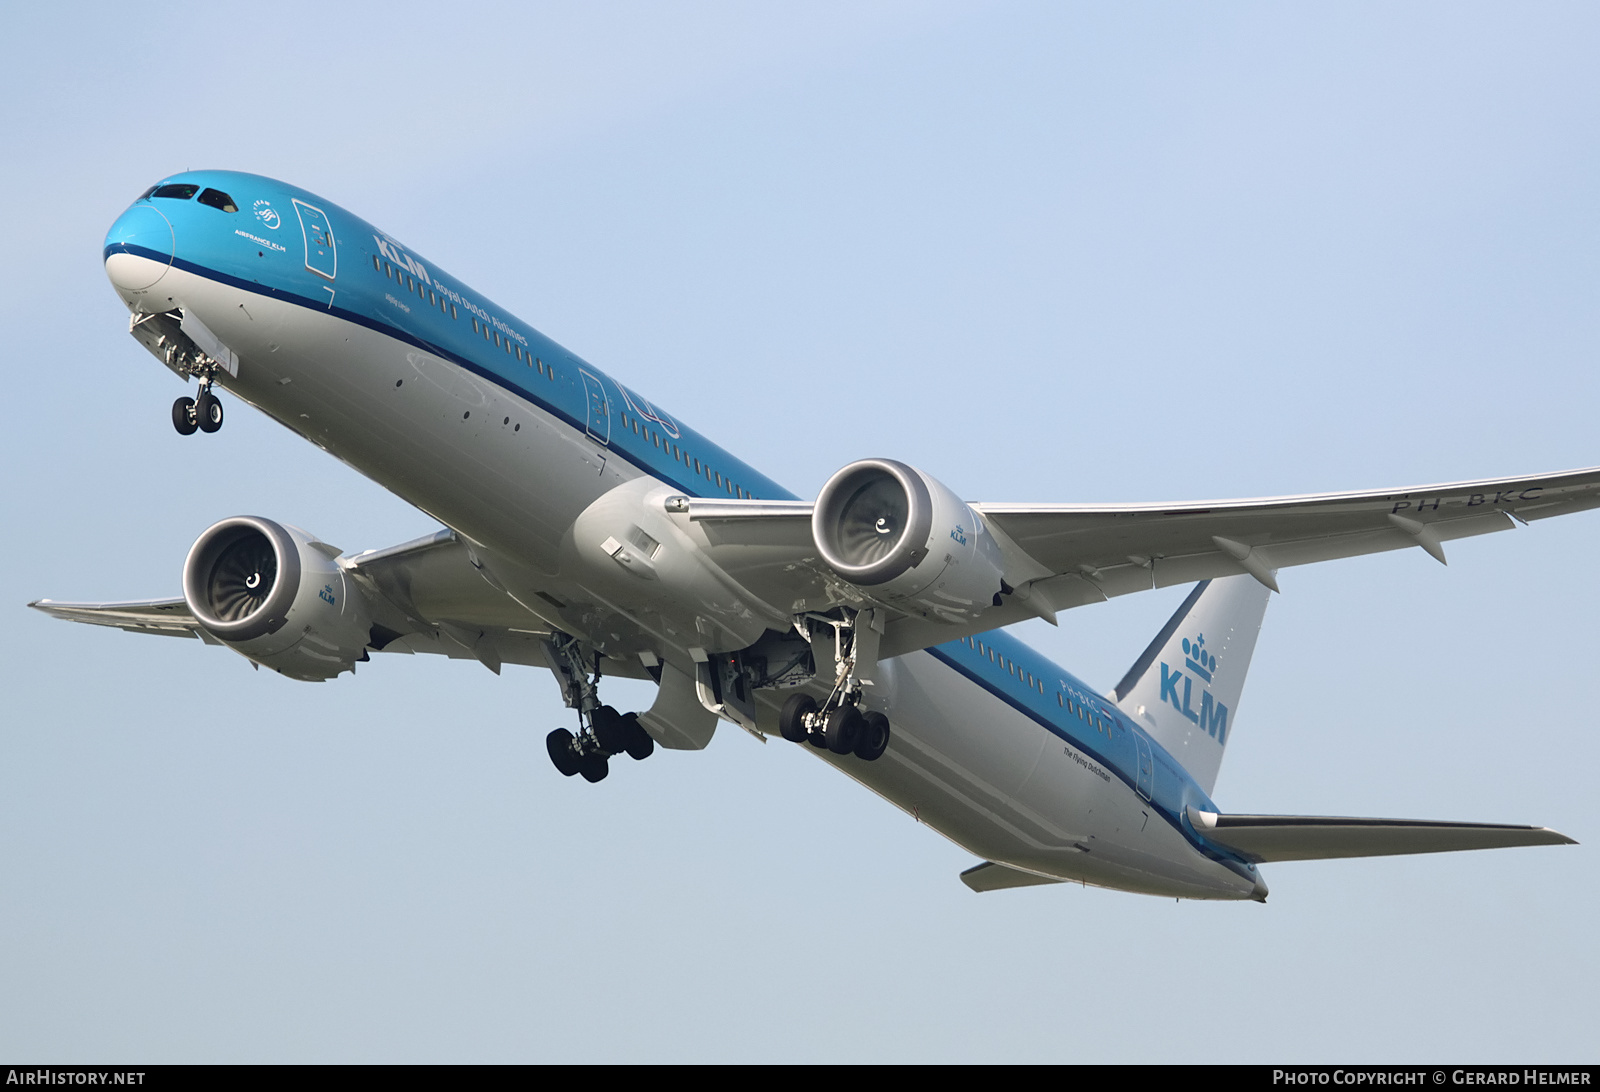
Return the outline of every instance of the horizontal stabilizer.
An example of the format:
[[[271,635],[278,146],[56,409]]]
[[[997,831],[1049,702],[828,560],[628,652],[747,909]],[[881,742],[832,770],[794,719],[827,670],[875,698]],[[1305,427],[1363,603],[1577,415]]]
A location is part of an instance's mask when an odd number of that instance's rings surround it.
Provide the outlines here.
[[[1021,887],[1059,883],[1064,881],[1013,868],[994,862],[987,861],[961,872],[960,879],[974,892],[983,892]]]
[[[1255,863],[1430,853],[1539,845],[1576,844],[1575,840],[1548,828],[1517,825],[1373,818],[1260,815],[1227,815],[1201,811],[1191,806],[1186,810],[1189,821],[1204,839],[1236,851]]]

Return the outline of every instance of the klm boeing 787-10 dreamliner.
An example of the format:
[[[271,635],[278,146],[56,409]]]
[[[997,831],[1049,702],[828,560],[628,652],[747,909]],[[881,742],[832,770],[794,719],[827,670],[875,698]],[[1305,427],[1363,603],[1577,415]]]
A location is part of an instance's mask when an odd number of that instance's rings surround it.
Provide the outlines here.
[[[1443,561],[1445,542],[1600,505],[1600,469],[1421,487],[1249,500],[1127,505],[967,503],[926,472],[889,458],[863,458],[837,471],[812,502],[796,498],[671,415],[356,216],[304,190],[249,174],[200,170],[151,186],[112,226],[103,246],[107,275],[130,311],[132,337],[197,391],[172,406],[179,433],[215,432],[223,423],[221,392],[255,407],[439,520],[439,533],[389,548],[348,555],[295,526],[256,516],[227,517],[204,532],[186,556],[180,597],[155,601],[31,604],[59,618],[217,643],[296,680],[330,680],[380,651],[435,654],[553,671],[576,722],[547,736],[549,758],[562,774],[599,782],[619,756],[706,747],[719,720],[814,748],[816,755],[971,851],[979,861],[961,877],[975,891],[1068,881],[1184,898],[1265,900],[1262,862],[1569,843],[1549,828],[1456,822],[1223,812],[1209,797],[1233,729],[1247,667],[1279,568],[1414,546]],[[1107,598],[1185,582],[1196,586],[1111,693],[1100,694],[1006,634],[1002,627]],[[650,677],[659,687],[650,709],[624,715],[601,699],[605,676]]]

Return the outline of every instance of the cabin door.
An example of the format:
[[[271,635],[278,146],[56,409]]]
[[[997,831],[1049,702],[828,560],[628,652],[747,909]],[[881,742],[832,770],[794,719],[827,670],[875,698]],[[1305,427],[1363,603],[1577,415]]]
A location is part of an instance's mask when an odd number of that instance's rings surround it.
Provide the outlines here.
[[[611,419],[609,402],[602,380],[585,370],[580,370],[585,391],[587,407],[586,422],[586,430],[589,437],[602,445],[608,445]]]
[[[335,240],[328,220],[323,211],[294,198],[293,203],[299,216],[305,245],[305,262],[306,268],[330,280],[335,280],[337,261]]]
[[[1140,796],[1146,800],[1150,800],[1153,789],[1153,754],[1148,740],[1140,731],[1133,734],[1137,749],[1136,787]]]

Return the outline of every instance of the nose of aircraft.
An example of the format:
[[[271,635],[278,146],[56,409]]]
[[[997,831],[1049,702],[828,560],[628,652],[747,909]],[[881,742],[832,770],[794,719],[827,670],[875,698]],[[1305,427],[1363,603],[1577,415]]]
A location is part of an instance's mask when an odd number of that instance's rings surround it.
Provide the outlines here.
[[[112,226],[105,240],[105,261],[108,277],[116,288],[125,292],[142,292],[159,281],[171,265],[175,247],[175,235],[171,224],[159,210],[147,203],[139,203],[129,208]]]

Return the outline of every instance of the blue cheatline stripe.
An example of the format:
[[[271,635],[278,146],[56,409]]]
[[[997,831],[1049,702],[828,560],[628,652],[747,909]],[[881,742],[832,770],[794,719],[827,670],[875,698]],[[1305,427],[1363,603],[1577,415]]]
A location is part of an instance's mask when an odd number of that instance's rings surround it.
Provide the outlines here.
[[[587,424],[518,383],[455,352],[422,339],[402,329],[351,310],[254,281],[249,281],[193,262],[130,244],[121,243],[104,247],[103,259],[114,253],[126,253],[165,263],[189,273],[257,295],[286,302],[314,312],[331,315],[447,360],[541,408],[579,432],[587,433]],[[1022,703],[935,646],[923,650],[1012,708],[1092,757],[1136,792],[1136,787],[1117,766],[1092,748],[1084,746],[1055,723]],[[1153,799],[1148,802],[1153,810],[1203,854],[1233,868],[1234,862],[1184,828],[1176,814],[1160,807]],[[642,472],[692,496],[703,496],[698,488],[641,463],[628,452],[606,445],[606,450]],[[730,460],[756,478],[765,476],[730,456]],[[1175,629],[1189,605],[1188,600],[1168,626]],[[1191,594],[1191,599],[1197,598],[1204,585]]]
[[[579,432],[587,433],[587,424],[528,388],[451,350],[424,340],[402,329],[351,310],[254,281],[250,281],[183,259],[167,255],[135,245],[121,243],[104,248],[103,258],[115,253],[127,253],[172,265],[186,272],[264,297],[289,303],[314,312],[339,318],[447,360],[544,410]],[[604,444],[606,450],[640,471],[690,496],[703,496],[698,483],[692,487],[675,475],[643,463],[624,449]],[[746,478],[764,477],[732,456],[729,460],[750,473]]]
[[[1137,787],[1119,767],[1093,748],[1084,745],[1065,728],[1028,706],[977,671],[972,669],[938,646],[931,646],[923,650],[1003,703],[1041,726],[1048,732],[1094,758],[1102,766],[1124,783],[1130,791],[1137,792]],[[1150,799],[1148,803],[1150,808],[1202,854],[1238,872],[1245,860],[1231,852],[1211,845],[1185,826],[1179,814]],[[1119,710],[1112,708],[1109,714],[1124,720]],[[1122,727],[1131,732],[1136,731],[1135,727],[1125,723]]]

